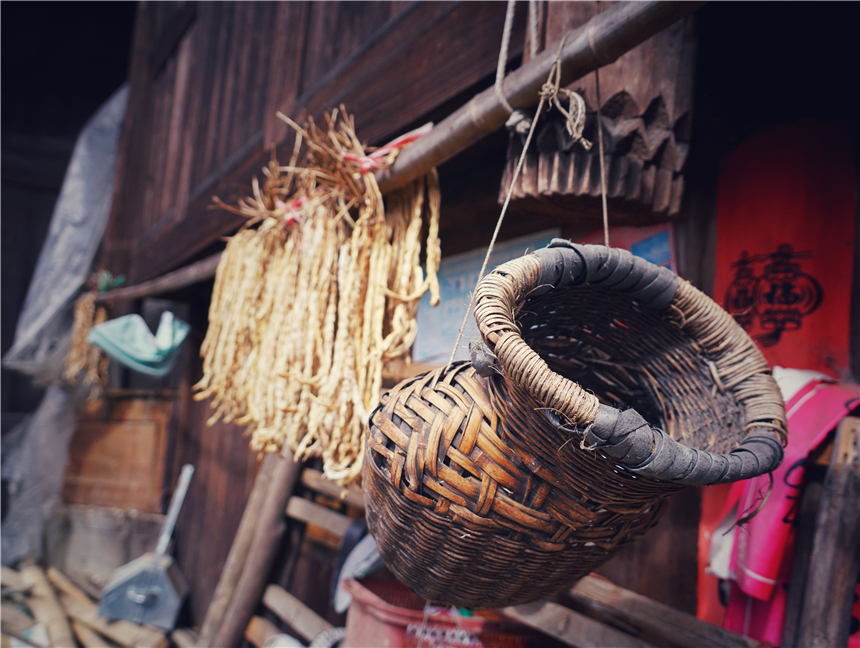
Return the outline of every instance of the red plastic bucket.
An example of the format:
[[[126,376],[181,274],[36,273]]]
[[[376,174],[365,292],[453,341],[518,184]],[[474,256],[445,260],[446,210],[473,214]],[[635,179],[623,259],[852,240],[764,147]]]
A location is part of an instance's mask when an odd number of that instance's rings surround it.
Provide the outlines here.
[[[381,648],[385,647],[430,648],[526,648],[534,635],[529,629],[491,610],[483,610],[472,616],[463,616],[454,609],[426,605],[425,601],[399,582],[368,579],[360,581],[349,579],[343,582],[345,589],[354,597],[346,619],[346,634],[341,648]]]

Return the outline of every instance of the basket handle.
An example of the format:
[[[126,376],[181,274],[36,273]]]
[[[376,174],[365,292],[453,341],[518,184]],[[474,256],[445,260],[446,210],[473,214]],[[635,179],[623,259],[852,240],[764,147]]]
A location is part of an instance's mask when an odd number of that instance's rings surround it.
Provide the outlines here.
[[[579,245],[563,239],[556,238],[546,247],[533,252],[540,262],[540,276],[537,284],[528,296],[538,296],[556,288],[571,284],[575,286],[586,285],[608,289],[628,295],[633,300],[646,307],[658,310],[668,307],[677,291],[679,279],[671,270],[654,264],[625,250],[597,245]]]
[[[782,462],[783,444],[767,425],[753,425],[741,444],[729,453],[721,454],[691,448],[678,442],[660,429],[652,428],[639,413],[632,409],[622,411],[601,403],[577,384],[551,371],[538,354],[525,343],[514,320],[519,304],[528,297],[537,296],[564,285],[592,285],[624,293],[644,307],[660,310],[667,308],[678,290],[679,278],[667,268],[659,267],[624,250],[595,245],[578,245],[562,239],[554,239],[548,247],[502,265],[481,281],[476,291],[475,317],[486,347],[473,349],[473,367],[484,375],[497,375],[488,360],[497,361],[506,377],[518,383],[546,407],[539,412],[558,428],[582,435],[582,448],[602,451],[636,474],[686,485],[708,485],[752,478],[773,470]],[[567,427],[563,418],[576,424],[576,428]]]

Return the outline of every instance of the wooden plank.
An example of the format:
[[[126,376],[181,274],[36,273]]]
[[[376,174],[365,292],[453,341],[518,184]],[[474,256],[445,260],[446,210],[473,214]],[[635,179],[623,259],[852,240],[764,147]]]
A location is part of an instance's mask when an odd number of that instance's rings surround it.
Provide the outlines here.
[[[797,638],[798,622],[802,615],[802,606],[809,573],[809,566],[812,554],[815,534],[815,524],[818,514],[822,486],[821,479],[811,474],[808,467],[804,482],[803,491],[796,519],[797,526],[795,551],[791,573],[785,611],[785,620],[782,644],[785,648],[797,648]]]
[[[609,627],[556,603],[543,601],[508,607],[501,610],[505,615],[570,646],[581,648],[585,646],[592,648],[648,648],[653,645]]]
[[[497,35],[501,33],[505,10],[504,3],[416,3],[387,23],[350,56],[294,103],[293,116],[300,120],[304,114],[318,114],[324,109],[345,102],[350,112],[356,116],[356,125],[361,139],[380,143],[433,109],[490,74],[495,67],[498,52]],[[263,145],[272,126],[266,126],[249,139],[240,154],[228,159],[213,149],[211,140],[218,140],[218,132],[203,124],[220,118],[221,110],[217,100],[203,97],[200,105],[206,106],[195,141],[203,150],[197,157],[193,176],[190,203],[180,220],[162,225],[134,254],[136,268],[131,279],[137,281],[150,278],[174,268],[238,226],[243,221],[240,217],[210,210],[212,193],[228,200],[237,192],[245,193],[252,177],[259,176],[270,155]],[[228,38],[223,23],[227,17],[218,15],[205,23],[210,30],[219,25],[218,48],[210,53],[216,60],[205,65],[223,66],[224,50],[236,46]],[[220,97],[224,73],[216,70],[212,82],[213,97]],[[213,9],[202,7],[197,28],[203,30],[205,13]],[[513,58],[520,50],[521,39],[513,41],[510,54]],[[208,79],[208,68],[199,75]]]
[[[264,120],[264,139],[263,143],[266,148],[284,141],[288,134],[288,126],[275,115],[279,111],[288,115],[292,114],[299,91],[303,53],[307,36],[306,26],[311,3],[305,2],[276,2],[277,11],[274,22],[278,29],[286,30],[291,34],[291,38],[275,38],[271,53],[272,63],[279,72],[271,77],[271,82],[265,95]]]
[[[20,610],[18,606],[3,601],[0,605],[0,621],[2,621],[2,628],[19,635],[26,631],[36,624],[36,621]]]
[[[93,630],[85,624],[76,620],[72,620],[71,625],[76,638],[80,644],[86,648],[114,648],[117,644],[106,639]]]
[[[320,632],[332,628],[332,624],[321,617],[294,596],[282,588],[276,585],[269,585],[266,589],[262,600],[263,604],[307,641],[312,641]]]
[[[287,516],[302,522],[315,525],[336,536],[342,537],[352,521],[349,517],[336,512],[326,507],[304,498],[294,496],[290,498],[286,511]]]
[[[19,572],[2,564],[0,567],[0,583],[3,587],[15,590],[20,590],[25,587],[24,582]]]
[[[71,627],[64,611],[42,569],[34,565],[25,568],[21,573],[21,578],[25,586],[31,586],[31,592],[27,599],[27,604],[37,622],[45,626],[52,646],[73,646],[74,642]]]
[[[642,538],[627,545],[612,558],[595,571],[617,585],[690,614],[696,613],[697,569],[697,545],[700,498],[698,489],[688,488],[672,495],[664,505],[665,509],[658,524]]]
[[[257,455],[248,448],[242,426],[220,422],[208,427],[207,421],[212,412],[207,401],[192,401],[190,387],[183,390],[183,398],[187,400],[188,422],[183,431],[183,441],[177,451],[179,464],[191,463],[197,467],[181,516],[177,523],[175,557],[191,588],[192,595],[188,599],[189,625],[199,625],[203,620],[227,559],[252,487],[257,468]],[[190,364],[188,376],[189,382],[199,379],[202,361],[193,346],[189,351],[195,358]],[[206,529],[206,543],[199,542],[200,529]],[[198,345],[199,338],[191,341]]]
[[[245,507],[239,527],[232,542],[228,556],[220,575],[218,583],[200,628],[199,636],[202,645],[209,645],[222,622],[240,576],[258,525],[261,512],[278,459],[275,455],[268,454],[263,460],[255,480],[253,488]]]
[[[307,25],[306,47],[302,75],[302,94],[342,61],[361,47],[371,35],[384,25],[391,17],[391,5],[386,2],[370,1],[359,4],[340,1],[332,1],[324,3],[310,3]]]
[[[66,595],[73,600],[87,604],[92,603],[91,599],[83,590],[78,587],[67,577],[55,567],[51,566],[46,570],[46,575],[51,584],[61,593]]]
[[[759,645],[757,641],[699,620],[693,615],[619,587],[604,579],[593,576],[587,576],[577,583],[569,592],[571,599],[570,605],[574,610],[614,627],[623,627],[627,633],[648,642],[669,648],[687,648],[692,645],[701,648],[754,648]]]
[[[163,632],[149,626],[139,626],[126,620],[108,621],[98,615],[98,607],[94,604],[87,604],[76,601],[62,594],[61,599],[62,605],[69,617],[84,624],[110,640],[127,647],[152,648],[159,648],[168,644]]]
[[[23,646],[33,646],[37,648],[48,648],[47,643],[43,644],[41,640],[37,640],[32,637],[28,639],[17,633],[9,629],[3,629],[0,633],[0,648],[9,648]]]
[[[194,21],[197,13],[197,3],[176,3],[177,9],[170,17],[167,25],[160,29],[150,55],[150,68],[153,74],[158,74],[179,44],[185,33]]]
[[[127,273],[133,259],[131,244],[136,233],[137,220],[140,216],[140,188],[143,178],[142,169],[145,162],[142,158],[143,145],[151,135],[147,128],[147,118],[151,81],[149,65],[155,27],[154,20],[155,9],[152,3],[139,3],[136,10],[129,68],[129,98],[119,140],[115,187],[112,205],[103,241],[102,265],[117,275]]]
[[[325,478],[321,472],[307,467],[302,473],[301,478],[302,485],[314,491],[340,500],[349,505],[364,511],[365,509],[364,495],[361,487],[352,484],[348,488],[344,488]]]
[[[200,641],[198,634],[192,630],[187,628],[181,628],[173,631],[170,636],[172,642],[179,648],[194,648],[203,645]]]
[[[244,633],[244,638],[257,648],[262,648],[268,641],[272,637],[281,633],[280,629],[273,623],[263,617],[257,616],[253,616],[247,626]]]
[[[796,645],[811,648],[821,648],[847,645],[856,578],[856,567],[860,561],[860,439],[860,418],[846,417],[837,428],[831,462],[823,483],[813,545],[804,596],[797,625]]]

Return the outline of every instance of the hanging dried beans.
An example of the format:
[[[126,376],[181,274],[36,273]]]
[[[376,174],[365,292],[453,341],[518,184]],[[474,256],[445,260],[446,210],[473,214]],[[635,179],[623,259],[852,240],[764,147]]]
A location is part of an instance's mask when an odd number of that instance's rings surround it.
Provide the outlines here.
[[[369,411],[379,398],[384,363],[406,357],[416,334],[416,311],[419,299],[429,288],[434,306],[440,298],[436,273],[440,256],[438,229],[440,195],[436,171],[389,196],[386,210],[374,176],[353,159],[366,157],[350,119],[336,112],[328,117],[325,131],[310,121],[306,131],[281,115],[298,133],[291,166],[268,165],[264,187],[254,180],[253,197],[241,199],[236,207],[220,206],[249,218],[247,225],[228,241],[217,271],[209,314],[209,327],[201,351],[204,372],[195,399],[210,399],[215,411],[209,423],[220,420],[248,425],[253,449],[272,453],[288,446],[298,458],[322,456],[325,476],[344,485],[359,476],[363,457],[363,428]],[[426,216],[428,225],[425,280],[420,264],[422,222]],[[308,148],[302,166],[296,166],[302,139]]]

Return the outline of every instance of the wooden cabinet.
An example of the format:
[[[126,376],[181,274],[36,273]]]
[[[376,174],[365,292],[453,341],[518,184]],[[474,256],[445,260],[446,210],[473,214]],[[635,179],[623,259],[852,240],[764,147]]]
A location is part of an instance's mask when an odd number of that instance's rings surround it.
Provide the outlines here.
[[[79,414],[76,429],[72,437],[62,496],[67,503],[95,505],[151,513],[161,513],[164,490],[169,427],[174,407],[172,398],[120,398],[107,398],[95,412]]]

